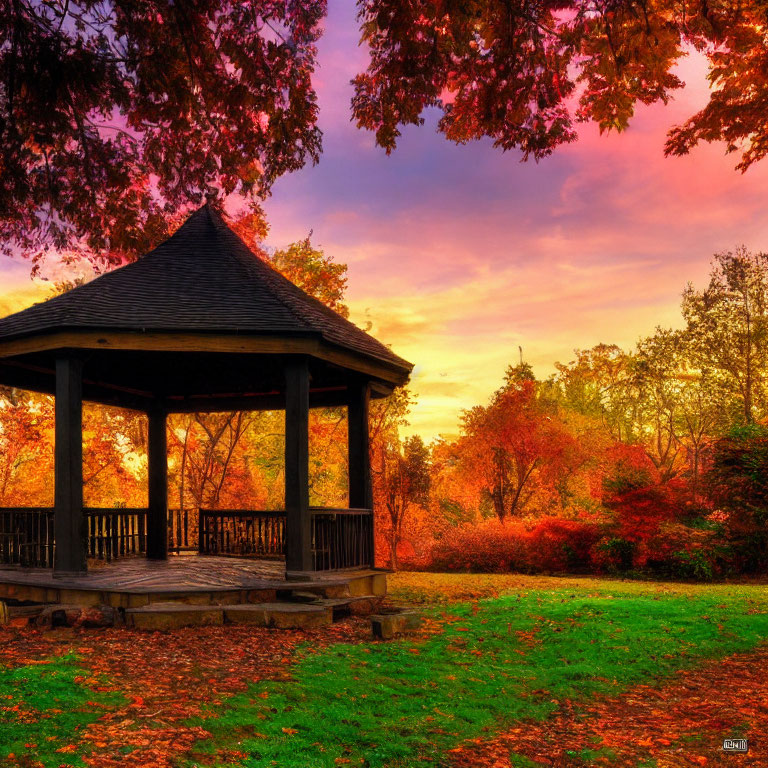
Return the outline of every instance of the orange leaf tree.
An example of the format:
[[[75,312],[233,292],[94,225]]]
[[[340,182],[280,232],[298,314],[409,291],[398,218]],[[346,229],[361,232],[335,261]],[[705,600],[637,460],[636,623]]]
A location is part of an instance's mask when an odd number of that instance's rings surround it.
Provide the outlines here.
[[[477,406],[465,413],[463,419],[463,435],[459,442],[458,449],[467,482],[472,483],[491,502],[493,510],[500,521],[523,512],[531,499],[536,485],[551,485],[578,453],[576,442],[560,419],[553,404],[539,396],[536,382],[528,365],[509,369],[506,385],[496,392],[488,406]]]

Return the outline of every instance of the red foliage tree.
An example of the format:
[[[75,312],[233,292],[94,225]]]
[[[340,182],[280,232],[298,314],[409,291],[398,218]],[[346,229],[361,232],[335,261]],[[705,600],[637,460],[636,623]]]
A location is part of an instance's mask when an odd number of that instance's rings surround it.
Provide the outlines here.
[[[497,518],[502,522],[509,516],[519,515],[526,507],[532,496],[535,483],[550,486],[577,452],[576,442],[559,419],[555,408],[538,397],[536,382],[531,378],[511,382],[496,393],[488,407],[477,406],[464,414],[463,421],[463,435],[457,446],[466,480],[490,499]]]
[[[666,103],[684,84],[673,69],[691,47],[709,58],[711,91],[707,106],[670,133],[666,154],[685,154],[700,141],[724,141],[728,152],[742,149],[741,170],[768,154],[765,103],[768,96],[768,49],[764,39],[765,7],[763,0],[745,0],[739,3],[709,2],[679,4],[676,0],[594,0],[588,3],[577,0],[487,0],[479,2],[360,0],[363,39],[371,50],[367,70],[356,77],[353,113],[359,125],[375,132],[377,144],[392,152],[404,125],[422,125],[427,107],[442,109],[438,130],[457,144],[488,137],[503,150],[517,148],[527,157],[541,158],[577,137],[576,122],[595,121],[602,130],[625,130],[638,104]]]
[[[318,159],[320,148],[316,96],[311,82],[321,21],[327,8],[324,0],[249,3],[219,0],[120,2],[19,0],[3,4],[0,16],[0,218],[6,246],[17,246],[32,254],[45,250],[82,247],[112,264],[137,256],[164,237],[178,208],[201,203],[207,194],[221,198],[234,192],[254,204],[280,175]]]

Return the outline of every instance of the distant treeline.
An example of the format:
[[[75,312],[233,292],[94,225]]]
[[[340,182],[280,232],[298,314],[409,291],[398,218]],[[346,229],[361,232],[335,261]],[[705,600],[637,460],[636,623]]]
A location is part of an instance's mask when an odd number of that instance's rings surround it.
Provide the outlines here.
[[[715,256],[708,285],[702,291],[688,285],[682,297],[682,329],[659,328],[629,351],[607,343],[579,352],[546,380],[537,380],[528,363],[513,364],[489,402],[463,413],[458,440],[425,443],[418,437],[401,437],[413,397],[406,388],[371,406],[372,466],[380,562],[398,567],[485,571],[646,572],[664,577],[710,579],[729,574],[765,572],[768,565],[768,256],[740,250]],[[283,505],[283,414],[242,413],[171,416],[169,423],[169,502],[171,507],[280,509]],[[0,506],[51,504],[53,408],[50,398],[0,388]],[[140,414],[88,406],[84,418],[84,475],[86,502],[92,506],[143,505],[146,498],[146,423]],[[347,502],[346,414],[342,408],[311,411],[310,444],[311,504],[343,507]],[[272,257],[300,285],[312,285],[315,294],[344,311],[345,266],[334,264],[306,240]]]

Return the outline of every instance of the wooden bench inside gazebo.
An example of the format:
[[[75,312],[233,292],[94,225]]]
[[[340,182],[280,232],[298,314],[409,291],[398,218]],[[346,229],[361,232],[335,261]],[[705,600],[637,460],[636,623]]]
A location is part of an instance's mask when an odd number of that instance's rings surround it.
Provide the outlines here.
[[[142,258],[61,295],[0,320],[0,384],[55,395],[55,487],[53,508],[0,508],[0,598],[37,590],[90,590],[134,594],[142,583],[158,594],[204,588],[208,577],[214,590],[261,588],[267,582],[340,584],[339,580],[374,575],[374,535],[369,448],[368,413],[370,399],[387,395],[407,380],[413,365],[282,277],[247,247],[209,204],[196,211],[174,235]],[[199,557],[176,558],[168,565],[168,506],[166,424],[168,413],[280,409],[285,411],[285,501],[283,510],[210,510],[200,517],[199,550],[219,563]],[[148,508],[90,510],[83,505],[82,441],[82,401],[136,409],[148,415]],[[349,502],[345,510],[309,507],[309,408],[345,406],[348,412]],[[128,543],[111,554],[131,555],[133,560],[88,572],[87,561],[103,543],[105,527]],[[223,560],[235,538],[241,552],[256,558],[267,549],[285,560],[277,568],[274,561],[259,570],[252,560]]]

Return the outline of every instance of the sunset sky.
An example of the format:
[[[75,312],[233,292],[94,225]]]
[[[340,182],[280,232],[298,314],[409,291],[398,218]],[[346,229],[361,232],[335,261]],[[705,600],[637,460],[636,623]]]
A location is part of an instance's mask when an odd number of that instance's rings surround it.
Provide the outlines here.
[[[325,148],[320,164],[279,180],[266,207],[271,229],[267,244],[276,248],[306,236],[311,228],[313,242],[349,267],[348,300],[356,323],[372,322],[372,333],[416,365],[412,388],[418,398],[409,429],[429,439],[440,434],[456,434],[460,410],[485,400],[500,383],[505,367],[518,359],[518,346],[540,376],[551,373],[555,362],[572,360],[573,350],[608,341],[629,346],[658,325],[678,325],[680,293],[689,279],[700,286],[706,278],[712,253],[744,244],[754,250],[768,249],[767,160],[743,174],[734,170],[736,155],[726,156],[721,145],[705,146],[683,159],[662,157],[665,132],[705,103],[704,62],[690,58],[680,70],[689,87],[667,107],[640,108],[629,132],[601,137],[594,126],[582,127],[580,141],[538,164],[521,164],[516,153],[503,154],[486,142],[457,147],[435,133],[436,115],[428,115],[425,127],[407,129],[392,157],[375,147],[372,135],[356,129],[349,119],[350,79],[365,66],[364,52],[358,48],[354,1],[331,2],[326,33],[320,43],[318,83]],[[0,316],[33,298],[27,262],[0,261]]]

